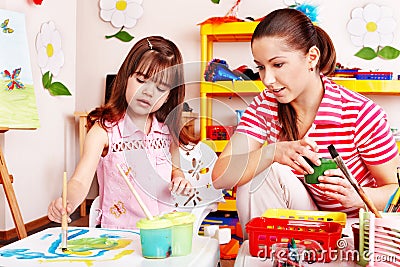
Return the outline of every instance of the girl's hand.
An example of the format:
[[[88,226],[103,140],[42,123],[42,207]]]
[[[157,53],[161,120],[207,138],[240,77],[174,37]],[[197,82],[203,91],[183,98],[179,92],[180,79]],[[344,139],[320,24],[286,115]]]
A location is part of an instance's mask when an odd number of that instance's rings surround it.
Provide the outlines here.
[[[364,203],[361,198],[347,179],[344,175],[340,169],[332,169],[324,171],[324,176],[320,176],[318,179],[320,183],[316,185],[322,190],[323,190],[325,195],[334,199],[340,202],[342,206],[346,208],[355,207],[360,207],[358,208],[364,207]]]
[[[67,200],[67,205],[66,210],[63,208],[62,203],[62,198],[60,197],[51,202],[48,208],[48,218],[52,221],[59,223],[61,223],[62,219],[62,215],[65,214],[65,211],[68,215],[68,223],[72,222],[71,221],[71,219],[69,216],[72,212],[72,208],[70,204]]]
[[[194,189],[190,183],[189,181],[182,177],[178,176],[174,177],[173,177],[170,184],[169,189],[171,192],[180,195],[186,195],[188,196],[193,194],[194,193]]]

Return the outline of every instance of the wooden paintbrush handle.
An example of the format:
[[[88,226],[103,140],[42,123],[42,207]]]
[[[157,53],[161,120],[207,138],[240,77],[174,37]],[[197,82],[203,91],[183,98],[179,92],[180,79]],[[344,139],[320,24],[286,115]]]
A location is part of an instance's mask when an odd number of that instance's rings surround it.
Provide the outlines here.
[[[67,204],[67,175],[65,171],[64,174],[63,179],[62,196],[62,205],[65,210],[66,210]],[[67,229],[68,225],[68,217],[67,213],[66,213],[62,215],[62,229]]]
[[[379,212],[372,201],[370,199],[366,194],[363,189],[359,186],[356,188],[355,188],[356,190],[359,194],[362,199],[367,206],[370,211],[373,212],[376,218],[382,218],[381,214]]]

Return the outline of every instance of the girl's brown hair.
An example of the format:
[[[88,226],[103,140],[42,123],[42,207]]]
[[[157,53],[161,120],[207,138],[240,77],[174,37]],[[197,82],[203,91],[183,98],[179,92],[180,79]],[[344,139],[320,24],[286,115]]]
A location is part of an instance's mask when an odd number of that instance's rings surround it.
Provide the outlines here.
[[[316,66],[316,71],[328,75],[334,73],[336,62],[336,52],[332,41],[328,34],[321,28],[313,24],[311,20],[302,12],[291,8],[285,8],[273,11],[266,16],[257,26],[252,37],[251,44],[256,39],[267,37],[275,37],[280,39],[289,47],[297,51],[301,51],[306,55],[312,46],[316,46],[320,51],[320,56],[319,61]],[[281,140],[299,140],[299,132],[297,127],[292,127],[297,124],[297,115],[290,103],[284,104],[278,102],[278,118],[282,125],[282,130],[280,136]]]
[[[142,39],[135,44],[128,54],[120,68],[112,84],[111,93],[109,100],[106,104],[99,107],[90,112],[88,116],[88,125],[89,129],[96,121],[106,130],[114,125],[123,118],[127,110],[129,104],[126,99],[126,89],[129,78],[134,74],[138,74],[143,75],[146,79],[150,79],[156,83],[160,83],[167,84],[171,87],[167,101],[155,113],[157,120],[166,124],[169,129],[174,141],[178,144],[186,144],[199,141],[195,137],[191,136],[181,124],[182,110],[185,94],[185,88],[182,56],[176,45],[171,41],[159,36],[152,36]]]

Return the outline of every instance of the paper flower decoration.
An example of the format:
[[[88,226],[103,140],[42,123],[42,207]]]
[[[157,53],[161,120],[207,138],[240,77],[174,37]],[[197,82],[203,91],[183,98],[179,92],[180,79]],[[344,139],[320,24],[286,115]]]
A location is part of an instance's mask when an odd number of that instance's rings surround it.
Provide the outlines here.
[[[64,55],[63,51],[61,47],[61,35],[55,26],[54,22],[50,21],[50,22],[42,24],[41,29],[36,38],[36,47],[38,58],[38,63],[40,68],[43,75],[42,80],[44,88],[48,89],[52,95],[72,95],[69,91],[63,84],[58,82],[52,83],[52,77],[58,75],[60,70],[64,63]]]
[[[309,18],[313,23],[317,23],[318,22],[317,17],[318,13],[318,9],[317,6],[305,3],[305,1],[301,0],[284,0],[284,3],[290,8],[296,9],[296,10],[300,11],[309,17]]]
[[[399,57],[400,51],[388,45],[394,40],[394,31],[396,26],[396,22],[393,17],[392,11],[393,10],[386,6],[379,6],[375,4],[369,4],[362,8],[354,8],[351,14],[351,18],[347,25],[347,29],[350,34],[352,43],[358,47],[363,47],[355,55],[361,58],[369,60],[378,57],[386,59],[393,59]]]
[[[110,36],[106,36],[106,38],[110,38],[115,37],[123,41],[127,42],[133,39],[133,38],[128,32],[122,31],[124,27],[128,28],[132,28],[136,25],[137,21],[143,14],[142,0],[100,0],[100,16],[104,21],[109,22],[116,28],[121,28],[120,31],[115,34]]]
[[[119,28],[123,27],[130,28],[134,27],[136,25],[137,21],[143,14],[143,9],[141,5],[142,0],[100,0],[100,17],[105,21],[110,22],[114,27]]]

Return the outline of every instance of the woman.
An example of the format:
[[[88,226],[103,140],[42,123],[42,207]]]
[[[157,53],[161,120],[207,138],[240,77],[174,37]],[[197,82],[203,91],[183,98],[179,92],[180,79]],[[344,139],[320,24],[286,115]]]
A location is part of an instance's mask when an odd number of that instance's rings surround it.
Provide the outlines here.
[[[396,168],[399,164],[398,151],[389,127],[386,114],[383,109],[367,98],[336,84],[325,76],[334,72],[336,60],[335,48],[327,33],[310,21],[308,17],[301,12],[293,9],[279,9],[268,14],[255,29],[251,42],[252,53],[263,83],[267,88],[255,98],[245,112],[237,129],[217,161],[213,170],[213,183],[216,188],[231,188],[238,185],[237,198],[237,209],[243,226],[253,217],[260,216],[267,208],[284,208],[306,210],[342,211],[347,213],[349,217],[355,217],[364,203],[339,169],[327,170],[319,179],[319,184],[304,184],[304,174],[313,173],[312,167],[306,162],[305,157],[320,166],[320,158],[331,158],[327,146],[333,144],[357,181],[379,210],[383,209],[389,197],[397,187]]]

